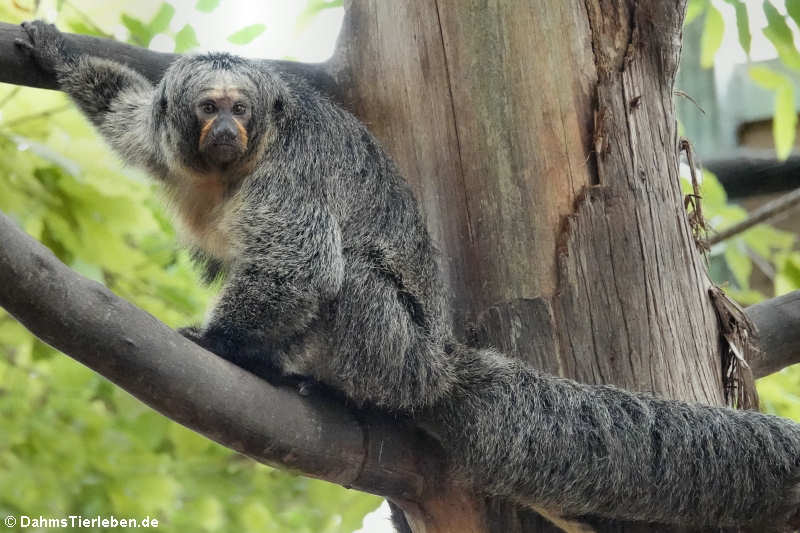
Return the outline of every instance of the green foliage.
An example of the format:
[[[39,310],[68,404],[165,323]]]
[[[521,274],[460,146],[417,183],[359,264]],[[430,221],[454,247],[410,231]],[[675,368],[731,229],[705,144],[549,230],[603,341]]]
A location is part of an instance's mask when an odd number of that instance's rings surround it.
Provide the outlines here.
[[[709,269],[712,279],[723,286],[740,304],[749,305],[770,297],[800,289],[800,255],[797,236],[762,223],[712,248],[709,257]],[[791,153],[795,140],[797,121],[794,84],[786,74],[765,66],[754,66],[749,69],[749,75],[758,85],[774,93],[773,136],[778,157],[783,160]],[[767,22],[763,32],[775,48],[782,63],[789,70],[800,71],[800,54],[795,43],[795,36],[800,26],[800,0],[785,0],[786,16],[781,12],[771,0],[764,0],[762,6]],[[800,396],[789,392],[800,390],[800,368],[791,367],[758,381],[758,390],[765,410],[800,420]],[[703,209],[713,228],[721,230],[744,219],[747,213],[741,208],[728,203],[724,191],[714,176],[706,171],[703,182]],[[689,24],[705,14],[704,33],[702,40],[702,65],[708,67],[714,62],[708,57],[717,51],[720,31],[710,0],[689,0],[685,23]],[[734,8],[739,42],[749,55],[751,40],[748,9],[744,0],[722,0]],[[750,286],[753,276],[770,279],[772,283],[772,291],[767,295]],[[684,181],[683,185],[685,192],[690,192],[690,186]]]
[[[716,8],[709,4],[706,9],[706,14],[704,27],[701,44],[701,56],[700,63],[703,68],[710,68],[713,64],[715,55],[722,42],[725,25],[722,15]]]
[[[196,11],[206,12],[210,12],[217,8],[220,3],[220,0],[198,0],[195,7]]]
[[[704,13],[709,3],[709,0],[689,0],[687,7],[687,11],[684,20],[684,24],[688,25]]]
[[[725,0],[725,2],[734,7],[736,16],[737,32],[739,41],[746,54],[749,54],[751,45],[752,38],[750,28],[750,22],[747,7],[743,0]]]
[[[175,12],[174,8],[171,4],[164,2],[148,24],[128,14],[122,14],[121,19],[124,26],[129,30],[130,36],[130,42],[139,46],[148,47],[153,38],[158,34],[166,32],[173,17]]]
[[[761,66],[750,69],[750,76],[759,86],[774,92],[773,134],[778,158],[783,160],[789,156],[795,141],[797,120],[794,85],[788,76],[768,67]],[[785,0],[786,16],[770,0],[763,0],[762,7],[768,25],[762,29],[764,35],[773,45],[783,65],[791,70],[800,71],[800,54],[795,43],[796,28],[800,25],[800,0]],[[689,0],[685,24],[691,23],[705,13],[702,38],[700,63],[703,68],[709,68],[713,66],[715,56],[722,42],[724,31],[724,20],[719,12],[709,0]],[[747,5],[743,0],[721,0],[734,7],[738,39],[744,51],[749,55],[752,39],[750,28],[750,18]]]
[[[763,33],[775,47],[782,62],[792,69],[800,70],[800,54],[794,44],[794,35],[785,18],[770,2],[765,1],[763,5],[763,9],[767,19],[767,26],[763,29]]]
[[[175,53],[184,53],[200,45],[197,39],[196,33],[192,26],[187,24],[175,35]]]
[[[251,42],[265,31],[266,27],[264,24],[253,24],[255,25],[250,25],[243,28],[229,36],[227,40],[232,43],[242,45],[247,44]]]
[[[760,224],[713,247],[709,255],[709,271],[712,279],[742,305],[750,305],[771,297],[800,289],[800,253],[795,251],[798,246],[798,237],[793,233],[780,230],[766,224]],[[774,413],[800,420],[800,397],[790,392],[800,390],[800,368],[792,367],[758,381],[758,390],[765,410]],[[725,191],[713,173],[704,170],[702,188],[704,214],[714,230],[722,230],[745,219],[748,215],[743,208],[729,203]],[[751,279],[757,270],[763,275],[771,276],[773,281],[773,291],[766,295],[751,287]],[[681,181],[683,193],[691,193],[690,181],[684,177]]]
[[[796,25],[800,25],[800,0],[785,0],[785,6],[787,10],[788,15],[792,18]]]
[[[265,467],[236,454],[164,418],[97,375],[34,338],[10,316],[0,313],[0,514],[63,517],[71,515],[158,518],[161,532],[220,531],[295,533],[347,533],[359,527],[364,514],[379,505],[379,498]],[[0,85],[0,209],[14,218],[26,231],[47,245],[62,261],[174,327],[200,321],[214,290],[202,288],[185,252],[176,245],[177,237],[150,180],[137,171],[122,167],[89,125],[60,93]],[[175,12],[170,4],[162,3],[151,19],[115,14],[110,20],[124,20],[133,41],[146,46],[157,33],[168,33]],[[62,29],[104,33],[66,0],[58,22]],[[185,26],[175,34],[176,48],[182,51],[199,45],[192,26]],[[0,2],[0,18],[16,23],[33,15]],[[197,8],[212,9],[220,2],[200,0]]]
[[[327,9],[342,7],[343,3],[342,0],[307,0],[307,4],[303,12],[298,17],[296,23],[296,28],[300,31],[306,28],[311,21],[321,12]]]
[[[794,85],[791,79],[787,76],[772,69],[764,67],[751,67],[748,74],[759,86],[774,91],[773,137],[775,144],[776,153],[779,159],[786,159],[791,153],[794,143],[796,131],[797,119]]]

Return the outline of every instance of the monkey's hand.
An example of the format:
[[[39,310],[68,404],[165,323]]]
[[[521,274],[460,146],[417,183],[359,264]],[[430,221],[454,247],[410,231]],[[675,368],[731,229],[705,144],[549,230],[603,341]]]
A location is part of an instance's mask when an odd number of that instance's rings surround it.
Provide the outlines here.
[[[15,45],[20,49],[28,53],[38,66],[47,73],[55,74],[73,61],[74,55],[69,49],[61,32],[53,25],[40,20],[23,22],[21,26],[28,36],[28,40],[22,39],[15,39]]]

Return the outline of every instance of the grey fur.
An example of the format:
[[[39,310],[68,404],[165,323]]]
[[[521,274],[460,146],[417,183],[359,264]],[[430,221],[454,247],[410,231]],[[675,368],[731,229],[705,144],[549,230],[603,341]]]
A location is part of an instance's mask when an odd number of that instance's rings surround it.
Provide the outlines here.
[[[64,48],[56,29],[37,22],[26,27],[34,45],[25,45],[44,68],[55,68],[63,90],[70,94],[118,152],[130,163],[144,166],[164,183],[170,195],[192,194],[191,184],[210,176],[226,186],[220,205],[212,205],[208,232],[225,237],[220,242],[200,233],[192,242],[214,275],[226,272],[224,287],[204,329],[185,334],[221,355],[261,375],[294,374],[313,378],[342,392],[354,403],[410,414],[439,438],[449,453],[456,477],[485,493],[570,516],[588,515],[698,526],[751,526],[783,528],[797,511],[800,431],[795,423],[774,416],[670,401],[605,386],[590,386],[546,375],[494,352],[461,346],[452,339],[434,249],[409,187],[364,125],[299,80],[223,53],[176,60],[157,87],[122,65],[89,57],[74,58]],[[248,154],[222,173],[203,167],[196,151],[197,127],[186,110],[202,84],[233,83],[249,88],[256,111]]]

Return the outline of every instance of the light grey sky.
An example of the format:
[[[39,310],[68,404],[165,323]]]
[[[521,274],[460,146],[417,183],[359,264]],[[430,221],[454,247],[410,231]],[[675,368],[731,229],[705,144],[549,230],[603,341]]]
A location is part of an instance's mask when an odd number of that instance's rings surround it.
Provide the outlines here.
[[[332,53],[344,13],[342,8],[323,9],[302,32],[297,30],[296,19],[306,6],[306,0],[222,0],[217,8],[210,13],[203,13],[195,10],[196,0],[170,0],[176,11],[168,29],[174,33],[188,23],[192,25],[202,46],[198,51],[227,51],[245,56],[267,58],[291,58],[306,62],[324,61]],[[118,10],[109,10],[104,0],[82,0],[76,3],[89,18],[103,28],[113,28],[114,35],[122,40],[128,39],[127,29],[120,23]],[[138,0],[128,2],[124,7],[124,13],[149,22],[161,4],[161,0]],[[266,30],[250,44],[242,46],[228,42],[227,37],[238,30],[253,24],[265,24]],[[149,47],[159,51],[172,52],[174,48],[174,39],[165,35],[158,35]],[[42,0],[41,12],[47,20],[54,20],[56,0]]]

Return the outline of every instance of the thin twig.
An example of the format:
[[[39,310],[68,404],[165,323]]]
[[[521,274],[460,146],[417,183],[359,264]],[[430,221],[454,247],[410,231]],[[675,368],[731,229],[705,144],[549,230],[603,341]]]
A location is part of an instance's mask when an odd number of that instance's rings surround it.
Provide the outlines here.
[[[800,188],[793,191],[765,204],[754,211],[747,219],[728,228],[707,239],[707,244],[711,246],[741,233],[760,223],[764,222],[800,204]]]
[[[685,98],[692,102],[702,114],[706,114],[703,108],[699,105],[695,99],[685,92],[680,90],[675,90],[674,89],[673,94],[684,97]]]
[[[708,228],[706,221],[703,215],[702,204],[702,196],[696,168],[694,161],[693,149],[690,142],[686,138],[681,138],[679,142],[679,150],[685,151],[690,172],[693,193],[685,196],[684,203],[684,208],[693,207],[692,212],[688,213],[688,218],[695,242],[699,249],[704,252],[708,249],[704,238]]]
[[[1,125],[6,128],[10,128],[19,124],[33,120],[45,118],[70,109],[72,104],[64,104],[64,105],[52,108],[41,112],[25,115],[14,119],[4,123]]]
[[[0,109],[1,109],[6,105],[20,92],[21,88],[21,87],[17,86],[8,93],[0,102]]]

